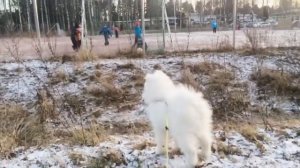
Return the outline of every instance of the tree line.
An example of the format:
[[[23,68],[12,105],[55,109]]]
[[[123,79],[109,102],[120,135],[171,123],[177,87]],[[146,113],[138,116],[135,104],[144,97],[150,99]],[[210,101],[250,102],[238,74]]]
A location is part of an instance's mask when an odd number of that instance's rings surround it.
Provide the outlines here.
[[[86,0],[85,8],[85,12],[88,31],[91,34],[96,34],[100,26],[106,23],[110,23],[114,22],[121,23],[124,28],[130,28],[132,22],[140,18],[141,8],[141,0]],[[82,0],[37,0],[40,25],[41,30],[44,34],[52,30],[55,26],[59,25],[60,29],[67,31],[77,22],[81,22],[82,6]],[[33,4],[31,0],[0,0],[2,8],[0,12],[0,33],[4,34],[8,32],[29,32],[34,31],[34,27]],[[207,15],[216,15],[223,16],[223,19],[227,18],[228,21],[232,16],[233,4],[233,0],[198,0],[195,6],[188,2],[189,1],[182,2],[182,0],[166,0],[166,8],[168,16],[185,17],[186,14],[196,12],[204,16]],[[259,7],[255,0],[238,0],[238,13],[248,13],[253,12],[261,16],[265,15],[266,11],[287,10],[293,8],[298,7],[298,1],[292,0],[280,0],[280,4],[279,8],[273,8],[265,6]],[[145,0],[145,17],[151,19],[160,18],[162,12],[161,10],[162,0]]]

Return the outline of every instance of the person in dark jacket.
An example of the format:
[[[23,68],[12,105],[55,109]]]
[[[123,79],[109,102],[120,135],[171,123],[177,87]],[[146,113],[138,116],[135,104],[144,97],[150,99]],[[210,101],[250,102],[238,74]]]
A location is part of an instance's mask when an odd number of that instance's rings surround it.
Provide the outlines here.
[[[112,36],[112,33],[110,29],[106,24],[100,31],[100,35],[103,35],[105,39],[105,46],[109,45],[109,40],[108,42],[109,36]]]
[[[120,30],[117,25],[115,26],[114,27],[114,31],[116,39],[117,38],[119,38],[119,34]]]
[[[74,27],[72,28],[71,33],[71,40],[73,45],[72,47],[76,52],[79,48],[80,50],[81,42],[81,29],[80,24],[76,23]]]

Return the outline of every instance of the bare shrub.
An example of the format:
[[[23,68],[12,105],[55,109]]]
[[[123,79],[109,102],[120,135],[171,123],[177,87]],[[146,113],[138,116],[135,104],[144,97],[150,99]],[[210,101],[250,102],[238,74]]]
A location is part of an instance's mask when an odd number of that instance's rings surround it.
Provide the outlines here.
[[[57,39],[54,35],[54,37],[48,36],[46,38],[48,49],[50,53],[52,58],[55,58],[57,55]]]
[[[253,73],[251,76],[251,80],[255,81],[257,85],[263,92],[271,94],[280,95],[295,95],[300,93],[300,86],[294,80],[292,76],[282,71],[266,69],[262,69]]]
[[[21,38],[17,38],[13,37],[11,38],[10,39],[10,40],[5,43],[6,45],[6,49],[11,57],[15,59],[16,61],[20,61],[22,55],[20,54],[22,53],[20,49],[20,44]]]
[[[269,37],[269,32],[268,30],[256,29],[248,29],[244,30],[244,33],[249,44],[250,44],[252,53],[256,53],[262,48],[267,47],[265,46],[269,43],[270,35]]]
[[[230,42],[229,37],[230,36],[226,35],[222,37],[220,39],[220,42],[218,37],[218,41],[216,47],[218,48],[216,48],[218,52],[223,52],[232,51],[233,49],[232,43]]]

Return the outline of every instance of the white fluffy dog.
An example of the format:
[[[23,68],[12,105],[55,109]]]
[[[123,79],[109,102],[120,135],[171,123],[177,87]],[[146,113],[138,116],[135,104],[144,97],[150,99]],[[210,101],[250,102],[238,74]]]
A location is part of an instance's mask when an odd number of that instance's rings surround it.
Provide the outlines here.
[[[145,109],[151,122],[155,134],[155,138],[157,146],[157,154],[161,154],[165,152],[165,148],[164,148],[166,141],[166,121],[168,121],[168,126],[171,135],[175,141],[176,144],[184,155],[187,163],[187,167],[193,167],[197,165],[199,160],[198,157],[198,153],[205,160],[207,160],[211,154],[212,134],[212,111],[210,105],[203,97],[202,93],[196,91],[183,85],[175,85],[171,79],[166,74],[158,70],[151,74],[146,74],[145,81],[142,97],[146,106]],[[201,148],[201,153],[199,153],[199,148]]]

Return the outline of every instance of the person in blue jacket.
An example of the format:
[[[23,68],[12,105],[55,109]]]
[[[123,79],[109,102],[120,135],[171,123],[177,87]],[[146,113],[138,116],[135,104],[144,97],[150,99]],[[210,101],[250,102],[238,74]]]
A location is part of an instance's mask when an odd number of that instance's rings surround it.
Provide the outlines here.
[[[215,19],[211,21],[211,27],[213,31],[213,33],[216,33],[218,26],[218,24],[216,20]]]
[[[142,30],[139,23],[137,22],[136,21],[134,30],[135,38],[135,42],[133,46],[134,47],[138,44],[138,40],[141,39],[142,39]]]
[[[108,42],[109,36],[112,36],[112,33],[110,29],[107,25],[103,25],[105,26],[100,30],[100,36],[102,33],[105,39],[105,46],[109,45],[109,40]]]

